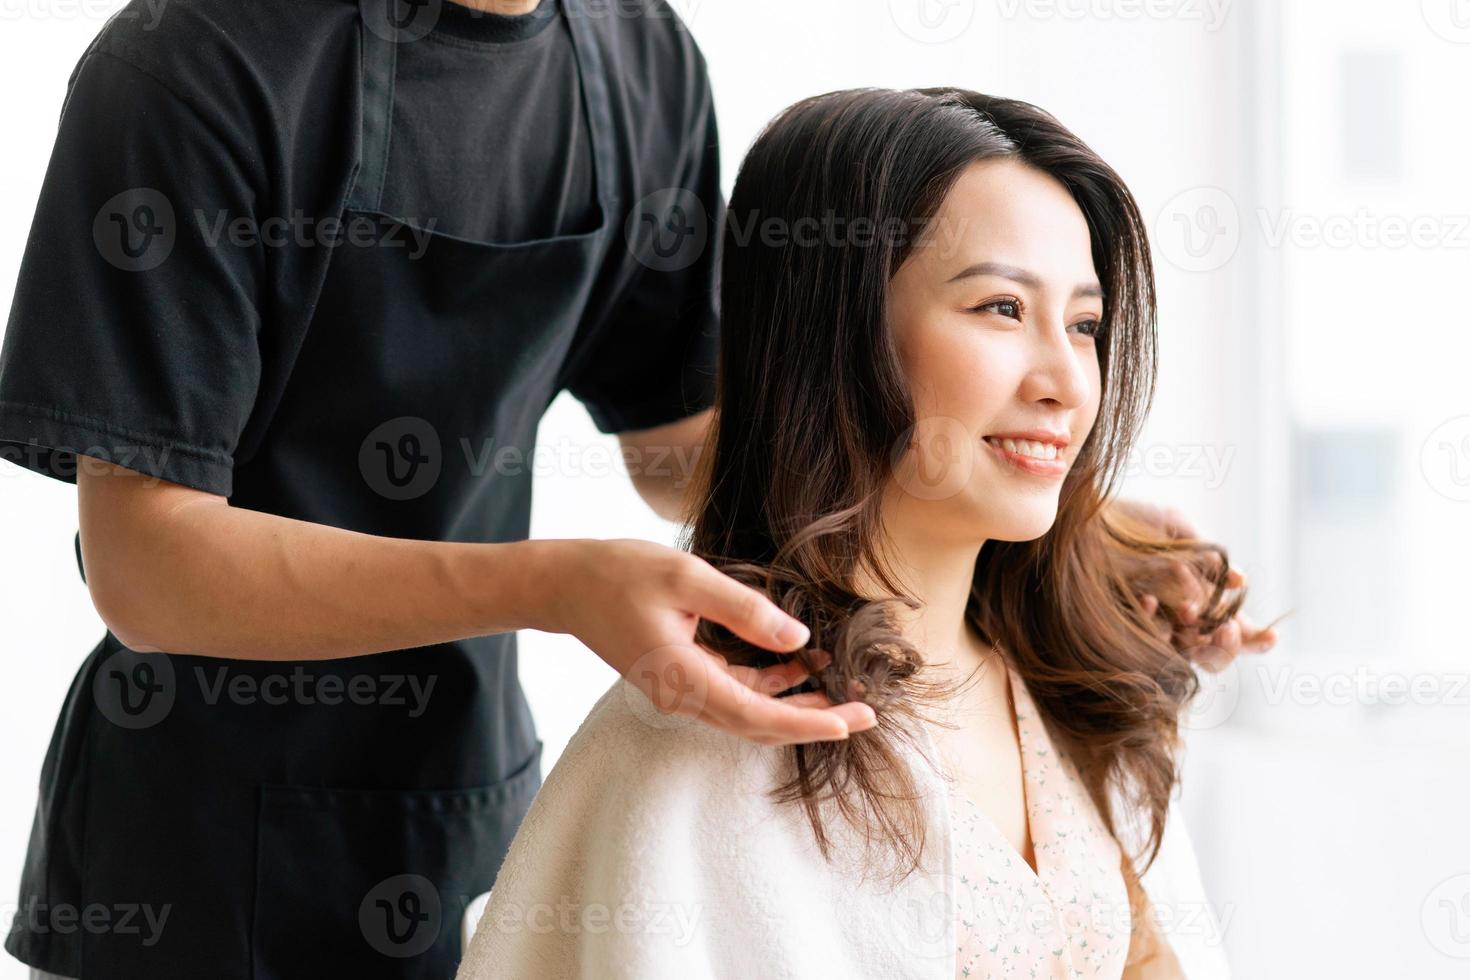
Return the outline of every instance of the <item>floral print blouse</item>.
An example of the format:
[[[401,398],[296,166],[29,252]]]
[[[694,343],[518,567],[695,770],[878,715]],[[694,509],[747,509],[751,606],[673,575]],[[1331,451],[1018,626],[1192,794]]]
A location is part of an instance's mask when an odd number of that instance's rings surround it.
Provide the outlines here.
[[[1027,813],[1037,868],[1035,872],[977,804],[948,780],[952,820],[958,948],[957,977],[1002,980],[1068,980],[1122,977],[1130,943],[1131,917],[1118,842],[1108,832],[1069,758],[1055,749],[1021,677],[1006,664],[1019,737]]]

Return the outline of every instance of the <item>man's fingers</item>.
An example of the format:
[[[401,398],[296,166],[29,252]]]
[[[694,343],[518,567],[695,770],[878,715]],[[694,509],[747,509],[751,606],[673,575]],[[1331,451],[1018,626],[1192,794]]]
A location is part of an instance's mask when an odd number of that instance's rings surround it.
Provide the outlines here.
[[[809,691],[781,698],[782,702],[789,705],[800,707],[831,708],[833,704],[823,691]]]
[[[877,721],[870,707],[859,703],[849,703],[829,708],[787,704],[790,699],[780,699],[756,693],[728,677],[729,686],[713,685],[705,709],[711,723],[730,733],[767,744],[784,744],[842,738],[855,728],[869,727]]]
[[[1241,628],[1238,619],[1231,619],[1215,630],[1213,636],[1213,643],[1233,656],[1239,652],[1241,645]]]
[[[729,674],[759,697],[769,696],[775,705],[796,708],[825,710],[843,719],[849,732],[862,731],[876,724],[876,716],[867,705],[853,703],[834,705],[823,691],[809,691],[786,697],[774,697],[812,676],[796,661],[761,669],[736,666],[728,666]],[[812,741],[800,730],[781,728],[765,731],[771,744]],[[742,721],[738,711],[734,716],[725,716],[728,723],[733,725],[750,724],[759,726],[770,722],[752,718]],[[824,651],[814,651],[817,670],[831,663],[831,655]],[[777,723],[781,725],[780,716],[771,716]]]
[[[663,645],[641,656],[630,666],[623,670],[624,677],[641,690],[661,714],[697,717],[703,712],[713,685],[720,682],[733,683],[724,670],[725,662],[722,658],[698,645],[689,643]]]
[[[1275,629],[1270,627],[1259,629],[1249,626],[1242,618],[1242,648],[1255,652],[1262,652],[1273,648],[1278,638]]]
[[[869,706],[860,702],[846,702],[828,709],[843,718],[848,727],[850,733],[861,732],[876,726],[877,720],[875,711]]]
[[[1208,644],[1199,648],[1191,653],[1191,660],[1212,673],[1217,673],[1225,669],[1235,658],[1236,654],[1214,645]]]
[[[710,723],[732,734],[759,740],[761,736],[790,736],[789,741],[845,738],[850,732],[843,718],[827,710],[786,705],[773,696],[756,692],[742,684],[727,672],[716,671],[720,676],[712,677],[703,708]]]
[[[691,575],[683,587],[690,606],[687,611],[724,626],[739,637],[760,647],[778,652],[788,652],[804,644],[810,636],[810,629],[784,612],[762,593],[737,581],[705,563],[702,572]]]
[[[761,694],[773,696],[792,688],[811,675],[797,659],[788,662],[763,668],[731,665],[729,671],[732,677],[743,686]]]
[[[1183,625],[1190,625],[1197,621],[1205,599],[1205,592],[1197,577],[1186,563],[1178,559],[1171,559],[1169,563],[1170,573],[1178,586],[1181,599],[1175,611]]]
[[[789,703],[793,698],[777,698],[756,688],[784,690],[792,686],[784,680],[805,676],[799,662],[761,669],[733,667],[716,653],[694,643],[674,643],[641,658],[627,674],[662,713],[689,716],[734,735],[764,744],[785,744],[846,738],[854,730],[862,730],[876,724],[876,717],[869,705],[853,702],[835,706],[818,706],[807,703],[810,699]],[[748,686],[734,675],[742,671],[756,686]]]
[[[1277,639],[1277,635],[1274,629],[1269,627],[1262,629],[1254,627],[1245,616],[1239,614],[1230,622],[1222,625],[1216,633],[1233,642],[1235,651],[1265,652],[1273,647]]]
[[[790,704],[794,706],[824,708],[835,711],[847,720],[850,732],[860,732],[876,725],[876,716],[867,706],[852,702],[834,706],[823,692],[812,691],[799,694],[780,699],[782,703]]]

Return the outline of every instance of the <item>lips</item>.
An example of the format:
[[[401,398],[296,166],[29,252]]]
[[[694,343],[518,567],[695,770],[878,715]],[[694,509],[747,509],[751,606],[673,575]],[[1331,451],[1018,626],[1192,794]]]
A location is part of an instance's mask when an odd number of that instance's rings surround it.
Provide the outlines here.
[[[1052,444],[1060,448],[1064,448],[1069,444],[1070,440],[1066,432],[1061,430],[1032,429],[1012,432],[993,433],[984,437],[988,439],[1010,439],[1014,441],[1028,441]]]
[[[983,440],[1002,460],[1018,470],[1035,475],[1054,478],[1065,475],[1069,464],[1065,452],[1069,441],[1065,434],[1044,430],[1031,430],[1024,432],[995,434],[985,436]]]

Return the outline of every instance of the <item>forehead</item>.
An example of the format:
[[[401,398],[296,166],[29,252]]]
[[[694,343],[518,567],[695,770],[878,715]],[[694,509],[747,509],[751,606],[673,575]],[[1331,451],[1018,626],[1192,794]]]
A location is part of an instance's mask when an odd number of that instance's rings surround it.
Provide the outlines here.
[[[1048,174],[1015,159],[1005,158],[974,162],[957,179],[939,208],[929,237],[932,247],[917,249],[914,258],[921,258],[936,274],[952,267],[954,272],[974,262],[992,260],[1035,270],[1046,282],[1068,290],[1076,283],[1096,279],[1091,252],[1091,239],[1087,220],[1065,186]]]

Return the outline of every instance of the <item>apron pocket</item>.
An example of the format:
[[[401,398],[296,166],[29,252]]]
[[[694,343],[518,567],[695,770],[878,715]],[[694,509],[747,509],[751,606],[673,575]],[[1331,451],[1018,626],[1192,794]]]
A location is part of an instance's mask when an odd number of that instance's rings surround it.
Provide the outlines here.
[[[488,786],[438,791],[388,791],[272,785],[260,788],[252,946],[254,980],[290,980],[336,976],[446,980],[454,975],[461,955],[461,919],[470,900],[490,889],[504,855],[540,784],[541,740],[530,757],[510,778]]]

